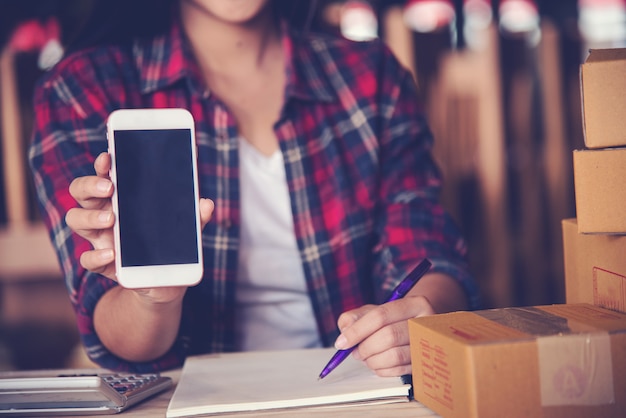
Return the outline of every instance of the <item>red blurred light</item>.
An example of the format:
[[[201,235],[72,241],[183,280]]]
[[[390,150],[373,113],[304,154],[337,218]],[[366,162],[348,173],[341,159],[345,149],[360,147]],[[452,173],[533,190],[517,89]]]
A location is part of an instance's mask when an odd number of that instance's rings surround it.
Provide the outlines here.
[[[456,17],[454,6],[451,0],[409,0],[405,6],[404,11],[404,19],[406,24],[412,29],[419,32],[430,32],[450,26],[455,21]]]

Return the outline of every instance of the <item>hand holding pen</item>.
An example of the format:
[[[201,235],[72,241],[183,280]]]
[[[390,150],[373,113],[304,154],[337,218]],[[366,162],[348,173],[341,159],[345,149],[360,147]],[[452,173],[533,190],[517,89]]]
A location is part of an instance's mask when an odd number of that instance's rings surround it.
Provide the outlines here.
[[[400,282],[386,301],[389,302],[403,298],[430,268],[432,264],[428,259],[425,259],[420,263]],[[342,350],[338,350],[330,360],[319,375],[319,379],[323,379],[325,377],[340,364],[344,361],[357,346],[356,345],[348,349]]]

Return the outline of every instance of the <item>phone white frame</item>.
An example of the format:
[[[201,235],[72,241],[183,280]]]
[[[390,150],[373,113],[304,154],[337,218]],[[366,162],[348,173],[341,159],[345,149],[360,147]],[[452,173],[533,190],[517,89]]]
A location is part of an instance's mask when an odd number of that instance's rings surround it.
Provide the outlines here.
[[[108,151],[111,157],[110,177],[114,186],[114,190],[112,198],[112,207],[116,220],[114,224],[114,236],[116,277],[119,284],[128,288],[143,288],[177,286],[194,286],[202,279],[203,271],[203,261],[199,196],[196,141],[194,120],[190,112],[180,108],[161,108],[159,109],[121,109],[113,111],[107,119],[107,129]],[[117,190],[117,183],[114,130],[145,130],[147,129],[163,130],[172,129],[189,129],[191,133],[191,154],[193,169],[193,177],[194,201],[198,263],[188,264],[138,266],[122,267],[121,262],[121,252],[120,231],[118,219],[119,213]]]

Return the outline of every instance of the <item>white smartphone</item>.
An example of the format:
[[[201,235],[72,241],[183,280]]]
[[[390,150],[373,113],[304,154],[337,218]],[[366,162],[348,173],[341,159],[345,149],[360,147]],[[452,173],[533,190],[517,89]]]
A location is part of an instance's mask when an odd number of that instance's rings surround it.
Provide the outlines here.
[[[112,112],[107,121],[107,134],[109,150],[112,162],[110,176],[114,186],[112,201],[113,210],[116,217],[114,228],[116,274],[118,282],[124,287],[135,288],[174,286],[193,286],[201,280],[203,271],[196,146],[193,116],[186,110],[174,108],[162,109],[123,109]]]

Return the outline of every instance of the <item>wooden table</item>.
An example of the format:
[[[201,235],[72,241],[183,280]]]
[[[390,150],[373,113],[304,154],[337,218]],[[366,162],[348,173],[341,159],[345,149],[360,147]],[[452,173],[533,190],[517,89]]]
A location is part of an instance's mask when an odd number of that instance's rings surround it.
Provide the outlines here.
[[[378,405],[370,405],[362,407],[355,407],[333,408],[330,413],[328,408],[277,411],[234,414],[221,414],[220,417],[280,417],[325,418],[331,415],[335,418],[368,418],[391,417],[397,418],[402,417],[440,417],[417,401],[405,403]],[[131,417],[152,418],[165,417],[167,407],[175,389],[174,385],[172,388],[127,410],[120,414],[120,418]],[[163,375],[172,377],[176,384],[180,375],[180,370],[162,373]],[[94,418],[93,415],[84,417]]]
[[[330,415],[334,418],[368,418],[391,417],[397,418],[408,417],[441,417],[417,401],[375,405],[371,404],[359,406],[329,407],[278,410],[258,412],[235,413],[219,414],[210,416],[229,417],[262,417],[326,418]],[[72,417],[94,418],[96,416],[107,416],[125,418],[152,418],[165,417],[168,406],[180,376],[181,369],[163,372],[162,375],[171,377],[175,384],[171,388],[128,409],[119,414],[105,415],[72,415]],[[1,377],[15,377],[42,376],[41,371],[14,371],[0,372]],[[72,369],[72,373],[107,371],[103,369]],[[46,370],[43,375],[55,375],[61,372],[65,372],[70,369]]]

